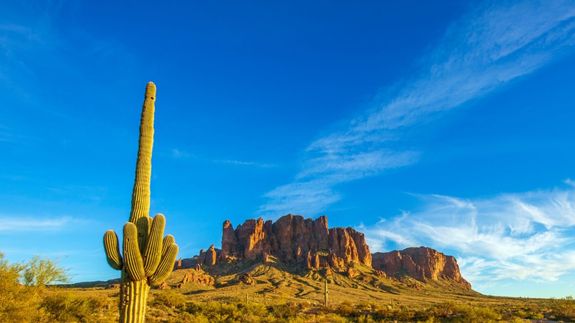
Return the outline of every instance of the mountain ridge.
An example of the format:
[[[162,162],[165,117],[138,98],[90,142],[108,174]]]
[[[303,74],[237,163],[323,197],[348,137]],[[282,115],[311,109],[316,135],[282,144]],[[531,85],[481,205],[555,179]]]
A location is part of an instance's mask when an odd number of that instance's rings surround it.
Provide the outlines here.
[[[275,221],[259,219],[249,219],[235,228],[229,220],[223,221],[221,249],[217,249],[213,244],[206,250],[201,250],[198,256],[178,260],[175,265],[175,269],[200,268],[208,274],[232,273],[245,274],[248,266],[259,263],[266,264],[274,263],[281,264],[284,270],[306,274],[317,272],[322,272],[325,277],[330,272],[345,274],[352,279],[357,266],[367,269],[371,274],[399,281],[413,279],[421,283],[444,282],[464,290],[471,290],[471,284],[463,278],[455,258],[428,247],[415,247],[392,251],[371,253],[364,234],[350,227],[328,227],[328,219],[325,215],[312,219],[297,215],[288,214]]]

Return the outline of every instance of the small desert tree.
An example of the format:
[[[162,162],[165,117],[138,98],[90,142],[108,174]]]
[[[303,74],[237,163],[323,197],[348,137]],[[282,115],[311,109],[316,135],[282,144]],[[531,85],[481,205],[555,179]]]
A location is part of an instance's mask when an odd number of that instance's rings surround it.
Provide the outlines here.
[[[0,322],[25,322],[31,320],[30,309],[35,295],[26,287],[21,285],[19,281],[20,275],[23,269],[23,266],[18,264],[10,264],[4,257],[3,253],[0,252]]]
[[[36,255],[23,267],[22,282],[27,286],[32,286],[43,287],[52,283],[61,282],[63,283],[68,282],[68,277],[66,271],[55,264],[52,260],[46,259],[42,259]]]

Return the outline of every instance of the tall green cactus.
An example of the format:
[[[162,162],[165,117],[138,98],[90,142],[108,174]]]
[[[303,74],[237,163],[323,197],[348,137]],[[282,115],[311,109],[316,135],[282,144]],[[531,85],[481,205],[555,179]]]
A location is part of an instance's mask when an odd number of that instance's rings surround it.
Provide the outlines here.
[[[129,221],[123,227],[123,243],[122,256],[120,252],[118,237],[113,230],[108,230],[104,235],[103,241],[108,263],[116,270],[121,270],[120,315],[120,322],[133,323],[144,322],[147,297],[151,286],[159,285],[168,277],[173,270],[178,251],[178,247],[173,236],[169,235],[163,237],[165,225],[165,218],[162,214],[158,214],[153,218],[149,216],[150,202],[151,164],[153,146],[154,126],[154,117],[156,90],[155,84],[150,81],[147,85],[140,126],[139,148],[136,169],[135,180],[132,197],[132,206]]]
[[[324,284],[324,306],[327,307],[328,307],[328,293],[329,295],[328,288],[328,282],[327,277],[325,277]]]

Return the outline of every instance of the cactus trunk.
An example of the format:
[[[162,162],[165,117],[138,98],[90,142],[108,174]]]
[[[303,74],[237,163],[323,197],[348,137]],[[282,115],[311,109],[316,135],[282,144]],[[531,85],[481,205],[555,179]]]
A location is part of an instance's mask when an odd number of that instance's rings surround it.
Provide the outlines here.
[[[154,120],[156,89],[155,85],[151,82],[146,85],[145,97],[141,114],[139,144],[136,166],[134,186],[132,194],[131,211],[129,221],[137,225],[138,248],[130,248],[137,249],[138,257],[141,261],[140,251],[145,247],[145,242],[147,234],[147,227],[141,219],[149,216],[151,192],[151,174],[154,128]],[[145,321],[146,302],[150,287],[145,276],[140,280],[133,280],[125,271],[138,266],[130,266],[123,269],[120,299],[120,322],[125,323],[137,323]]]
[[[132,281],[129,280],[122,283],[121,287],[120,298],[121,305],[120,308],[120,322],[125,323],[141,323],[145,322],[146,303],[150,287],[146,280]]]
[[[151,190],[150,192],[151,176],[152,156],[154,132],[154,116],[155,108],[156,88],[153,82],[149,82],[146,88],[145,98],[141,116],[140,129],[139,146],[136,166],[135,179],[132,196],[132,205],[130,217],[130,222],[136,223],[137,219],[149,216]]]
[[[121,323],[137,323],[145,321],[146,303],[150,287],[161,284],[172,272],[179,248],[175,243],[175,239],[170,235],[163,237],[165,225],[165,217],[159,213],[153,218],[149,217],[150,201],[151,167],[154,131],[154,105],[156,94],[156,87],[151,81],[147,86],[141,117],[140,128],[139,146],[129,222],[124,225],[122,256],[120,252],[118,237],[114,231],[110,230],[105,233],[103,241],[108,262],[111,267],[122,272],[119,310]]]

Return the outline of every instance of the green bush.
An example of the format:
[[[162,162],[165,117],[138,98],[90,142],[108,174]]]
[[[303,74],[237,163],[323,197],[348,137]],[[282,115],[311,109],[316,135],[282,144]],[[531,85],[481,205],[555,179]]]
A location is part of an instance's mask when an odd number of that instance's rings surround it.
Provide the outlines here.
[[[229,303],[211,302],[202,303],[192,302],[187,304],[186,312],[197,317],[205,317],[211,322],[220,322],[224,321],[229,322],[250,322],[269,321],[271,318],[266,307],[260,304]]]
[[[37,299],[35,290],[22,286],[19,282],[20,274],[23,268],[23,265],[14,264],[10,264],[4,259],[4,255],[0,252],[0,322],[28,322],[37,320],[37,315],[35,309],[35,303]]]
[[[93,296],[81,297],[65,292],[59,292],[54,294],[45,296],[40,305],[41,310],[49,321],[62,322],[108,322],[114,320],[114,310],[110,310],[109,300],[106,296],[99,297]]]
[[[57,282],[65,283],[69,280],[65,270],[57,266],[52,260],[46,259],[42,259],[36,256],[31,259],[27,264],[23,266],[23,272],[22,276],[24,284],[28,286],[35,286],[42,287]]]
[[[186,303],[186,296],[180,293],[173,291],[169,290],[165,290],[158,293],[155,293],[152,301],[152,305],[161,306],[165,306],[171,308],[184,308]]]

